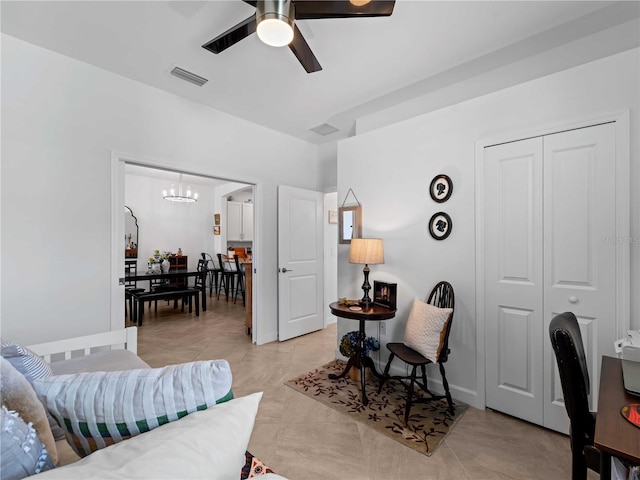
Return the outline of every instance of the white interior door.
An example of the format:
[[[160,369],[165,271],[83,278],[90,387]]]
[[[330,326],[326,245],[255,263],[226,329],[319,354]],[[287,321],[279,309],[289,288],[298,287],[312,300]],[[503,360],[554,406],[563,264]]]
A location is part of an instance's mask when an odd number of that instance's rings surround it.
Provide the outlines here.
[[[534,138],[491,147],[485,150],[485,292],[486,352],[486,403],[489,407],[538,424],[543,423],[543,366],[542,361],[543,343],[542,200],[542,138]]]
[[[322,329],[324,324],[323,301],[323,232],[322,227],[323,195],[319,192],[284,186],[278,187],[278,268],[279,272],[278,291],[278,336],[281,341]]]
[[[613,354],[613,343],[616,337],[616,242],[607,242],[606,238],[612,238],[616,230],[615,171],[615,123],[601,125],[544,136],[544,271],[545,335],[552,318],[559,313],[570,311],[576,315],[580,324],[590,378],[590,405],[593,410],[597,409],[600,361],[602,354]],[[550,342],[545,341],[545,386],[544,425],[555,430],[568,432],[569,424],[565,409],[559,375]]]
[[[616,233],[616,174],[615,123],[609,123],[486,148],[484,157],[485,243],[486,406],[562,432],[568,432],[568,421],[554,355],[549,339],[548,326],[553,316],[566,311],[572,311],[579,319],[589,369],[591,403],[594,410],[599,382],[599,360],[602,354],[611,354],[616,332],[616,242],[605,242]]]

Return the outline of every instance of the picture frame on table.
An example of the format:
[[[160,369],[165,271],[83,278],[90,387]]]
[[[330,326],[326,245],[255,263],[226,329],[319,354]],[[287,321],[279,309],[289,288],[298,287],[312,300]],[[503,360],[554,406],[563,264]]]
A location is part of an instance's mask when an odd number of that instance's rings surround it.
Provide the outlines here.
[[[373,303],[376,305],[383,306],[395,310],[397,302],[397,283],[389,283],[378,281],[374,281],[373,292]]]

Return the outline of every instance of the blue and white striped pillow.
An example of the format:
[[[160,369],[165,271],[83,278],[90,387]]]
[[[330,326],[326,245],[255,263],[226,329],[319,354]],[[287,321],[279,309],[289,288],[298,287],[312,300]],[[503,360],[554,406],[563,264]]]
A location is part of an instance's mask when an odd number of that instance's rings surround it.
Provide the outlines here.
[[[4,340],[0,340],[1,351],[1,355],[11,363],[13,367],[25,376],[30,384],[36,379],[52,375],[52,370],[47,362],[29,349],[14,342]]]
[[[68,442],[80,456],[85,456],[97,450],[148,431],[187,415],[233,398],[231,388],[232,378],[229,364],[225,359],[184,363],[160,368],[107,372],[90,372],[46,377],[34,381],[34,389],[45,406],[63,428]]]

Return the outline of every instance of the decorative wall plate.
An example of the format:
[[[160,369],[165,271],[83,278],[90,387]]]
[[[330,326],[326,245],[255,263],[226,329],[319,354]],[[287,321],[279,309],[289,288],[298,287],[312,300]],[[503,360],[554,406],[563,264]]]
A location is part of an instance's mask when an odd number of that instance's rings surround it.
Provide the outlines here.
[[[429,231],[432,237],[437,240],[443,240],[447,238],[450,234],[452,229],[452,222],[450,217],[447,213],[443,212],[436,212],[431,218],[429,222]]]
[[[450,197],[452,193],[453,189],[453,185],[451,179],[446,175],[442,174],[435,176],[431,182],[429,190],[431,198],[436,202],[441,203],[447,201]]]

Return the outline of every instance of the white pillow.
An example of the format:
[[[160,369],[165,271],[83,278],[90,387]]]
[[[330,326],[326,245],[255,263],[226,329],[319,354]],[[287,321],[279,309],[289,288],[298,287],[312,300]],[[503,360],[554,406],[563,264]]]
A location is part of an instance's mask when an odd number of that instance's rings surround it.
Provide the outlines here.
[[[262,393],[259,392],[210,407],[206,410],[197,412],[132,438],[97,451],[75,463],[41,474],[38,479],[86,480],[90,478],[111,479],[202,479],[237,480],[244,465],[246,452]]]
[[[438,308],[415,298],[405,329],[404,340],[404,344],[413,349],[434,363],[437,361],[442,345],[449,315],[454,311],[450,308]]]

